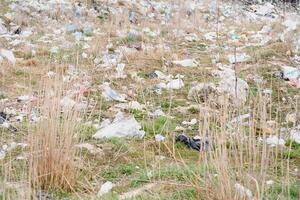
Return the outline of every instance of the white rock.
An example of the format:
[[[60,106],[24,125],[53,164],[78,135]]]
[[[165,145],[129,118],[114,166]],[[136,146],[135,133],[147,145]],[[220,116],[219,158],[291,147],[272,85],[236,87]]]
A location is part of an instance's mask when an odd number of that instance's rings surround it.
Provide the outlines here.
[[[185,59],[183,60],[179,60],[173,61],[173,64],[182,66],[183,67],[197,67],[199,63],[194,59]]]
[[[15,65],[16,61],[16,59],[12,51],[3,49],[1,49],[0,52],[0,56],[6,59],[13,65]]]
[[[118,138],[125,137],[133,137],[142,138],[145,134],[144,130],[139,130],[141,129],[141,125],[137,122],[133,116],[128,116],[128,117],[115,115],[116,116],[114,120],[111,124],[107,125],[98,131],[96,133],[93,137],[99,139],[103,138],[107,138],[118,137]]]
[[[101,187],[98,193],[97,194],[98,197],[100,197],[107,193],[111,191],[111,190],[114,186],[114,184],[112,182],[108,181],[104,183]]]

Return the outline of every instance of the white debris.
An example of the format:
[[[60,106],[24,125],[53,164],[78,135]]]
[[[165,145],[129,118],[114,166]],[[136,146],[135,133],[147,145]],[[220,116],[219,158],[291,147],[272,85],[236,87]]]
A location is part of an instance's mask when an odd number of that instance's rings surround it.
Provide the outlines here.
[[[98,139],[102,138],[106,138],[119,137],[117,138],[124,137],[132,137],[141,138],[145,135],[145,131],[141,130],[141,125],[137,122],[133,116],[127,116],[127,117],[122,113],[118,113],[112,123],[107,125],[98,131],[96,133],[93,137]]]
[[[18,99],[17,97],[18,101],[26,101],[30,100],[30,96],[26,95],[21,95],[23,96],[19,96]]]
[[[154,73],[158,76],[156,77],[162,80],[164,80],[168,79],[168,75],[167,77],[163,72],[157,70],[156,69]]]
[[[3,160],[5,158],[6,154],[6,152],[2,150],[0,150],[0,160]]]
[[[12,151],[19,146],[23,148],[24,148],[28,145],[24,143],[20,143],[12,142],[11,143],[2,145],[2,147],[0,149],[0,160],[4,159],[7,153],[10,153],[8,152]]]
[[[158,135],[155,135],[155,141],[160,142],[164,141],[165,139],[166,138],[162,135],[160,134],[156,134]]]
[[[4,21],[3,23],[2,19],[0,19],[0,35],[3,34],[7,33],[7,30],[5,26],[4,25]]]
[[[16,61],[16,59],[12,51],[3,49],[1,49],[0,52],[0,57],[2,57],[6,59],[13,65],[15,65]]]
[[[57,54],[59,52],[59,48],[55,46],[56,47],[52,47],[50,50],[51,53],[53,54]]]
[[[273,4],[272,6],[272,4],[268,2],[263,5],[258,6],[256,10],[256,14],[263,16],[269,15],[273,13],[274,12],[274,8],[275,8]]]
[[[200,64],[194,59],[185,59],[183,60],[179,60],[173,61],[173,64],[182,66],[183,67],[196,67]]]
[[[126,75],[124,73],[125,64],[123,63],[119,63],[121,64],[117,64],[116,69],[117,73],[116,78],[126,78]]]
[[[184,88],[184,84],[182,80],[182,79],[178,78],[178,79],[171,80],[166,86],[167,89],[176,89],[174,90],[181,89],[183,86]]]
[[[110,88],[109,84],[108,83],[104,83],[102,86],[104,91],[103,90],[103,94],[102,92],[103,96],[110,100],[114,100],[122,102],[126,102],[125,97],[126,96],[121,95],[114,90]]]
[[[130,109],[138,110],[142,110],[146,107],[145,106],[140,104],[140,103],[136,101],[132,101],[127,103],[121,103],[114,106],[118,108],[127,109],[127,110]]]
[[[65,110],[67,110],[71,109],[75,106],[76,102],[69,97],[67,96],[66,96],[62,98],[60,102],[60,106]]]
[[[285,140],[280,138],[277,137],[279,136],[271,136],[266,139],[266,143],[272,147],[274,147],[278,145],[279,146],[284,146],[285,144]]]
[[[226,93],[230,95],[230,98],[233,104],[237,106],[239,106],[245,103],[247,99],[249,88],[247,82],[239,78],[237,78],[234,76],[223,76],[221,80],[218,84],[218,89],[219,93],[223,94]]]
[[[244,199],[245,198],[249,200],[252,200],[253,199],[253,195],[250,189],[249,189],[238,183],[237,182],[234,186],[237,193],[240,197]]]
[[[285,31],[292,31],[296,30],[298,25],[300,24],[300,20],[298,15],[291,15],[285,18],[287,19],[281,24],[287,27],[287,30]]]
[[[283,78],[286,79],[296,79],[300,76],[300,72],[297,68],[288,66],[282,66]]]
[[[137,196],[143,192],[143,191],[148,190],[154,187],[157,184],[152,183],[148,183],[150,184],[145,185],[140,188],[136,189],[133,190],[120,195],[119,198],[120,200],[131,199]]]
[[[245,62],[249,61],[251,57],[245,53],[241,53],[241,54],[232,55],[228,55],[228,59],[231,64]]]
[[[191,88],[188,93],[188,99],[191,100],[196,100],[196,101],[200,100],[204,100],[209,96],[207,95],[211,94],[216,91],[216,87],[214,83],[200,83],[192,87]]]
[[[91,154],[102,153],[102,150],[101,149],[97,149],[94,145],[87,143],[80,143],[82,144],[78,144],[74,146],[80,149],[84,149],[88,150]]]
[[[208,32],[210,33],[206,33],[204,36],[206,40],[214,41],[217,37],[217,33],[215,32]]]
[[[230,123],[231,124],[235,124],[236,123],[241,124],[245,124],[242,122],[247,119],[248,120],[251,116],[249,112],[248,114],[244,114],[236,117],[231,120]],[[248,122],[245,123],[248,124]]]
[[[47,72],[47,76],[50,78],[51,78],[55,77],[56,73],[52,71],[48,71],[50,72]]]
[[[161,116],[165,116],[165,113],[160,109],[155,110],[153,113],[151,113],[152,116],[157,117]]]
[[[104,195],[105,194],[109,193],[114,186],[114,184],[112,182],[108,181],[104,183],[101,187],[98,193],[97,194],[98,197],[100,197]]]
[[[267,180],[266,183],[268,185],[273,185],[274,183],[274,181],[272,180]]]
[[[183,121],[182,124],[185,125],[195,125],[197,123],[197,119],[194,118],[190,121]]]
[[[295,141],[296,143],[300,144],[300,131],[298,130],[292,130],[290,133],[290,139]]]

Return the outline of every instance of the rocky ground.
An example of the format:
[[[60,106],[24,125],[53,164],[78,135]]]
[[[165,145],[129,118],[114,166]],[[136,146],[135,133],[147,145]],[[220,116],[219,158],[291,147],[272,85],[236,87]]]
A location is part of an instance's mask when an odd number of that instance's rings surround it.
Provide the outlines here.
[[[0,199],[211,199],[300,199],[300,115],[299,111],[300,71],[300,21],[299,6],[290,4],[276,5],[269,3],[246,4],[241,2],[201,0],[176,1],[120,0],[91,1],[53,0],[0,0],[0,124],[1,128],[0,147]],[[65,172],[53,175],[53,165],[60,163],[74,163],[74,172],[72,176]],[[38,178],[47,177],[63,177],[57,186],[47,179]],[[46,159],[48,164],[43,165],[45,174],[38,170]],[[72,138],[69,144],[64,138]]]

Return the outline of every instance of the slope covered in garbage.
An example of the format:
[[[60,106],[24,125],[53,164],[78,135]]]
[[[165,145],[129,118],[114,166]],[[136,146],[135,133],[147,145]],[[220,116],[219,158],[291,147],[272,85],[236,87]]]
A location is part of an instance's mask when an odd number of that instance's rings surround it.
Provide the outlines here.
[[[287,3],[273,4],[269,2],[201,0],[176,1],[168,0],[89,0],[85,1],[57,0],[0,0],[0,131],[0,197],[6,199],[118,199],[300,199],[300,116],[299,112],[300,70],[300,22],[299,5]]]

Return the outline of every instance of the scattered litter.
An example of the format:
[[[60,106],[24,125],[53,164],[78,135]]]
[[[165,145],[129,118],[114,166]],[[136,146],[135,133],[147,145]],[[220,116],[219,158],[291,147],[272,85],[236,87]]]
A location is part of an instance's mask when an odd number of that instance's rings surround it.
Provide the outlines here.
[[[18,129],[12,125],[9,121],[9,118],[7,114],[3,112],[0,112],[0,126],[6,128],[12,132],[16,132]]]
[[[262,5],[257,6],[256,13],[257,14],[263,16],[269,16],[274,12],[274,8],[275,8],[273,4],[272,6],[272,4],[268,2]]]
[[[132,11],[129,13],[129,18],[128,16],[130,23],[132,23],[136,24],[137,22],[137,20],[136,13]]]
[[[155,110],[152,114],[151,112],[151,116],[157,117],[161,116],[165,116],[165,113],[160,109]]]
[[[113,100],[121,102],[126,102],[125,97],[126,96],[121,95],[114,90],[110,88],[109,84],[108,83],[104,83],[102,86],[103,90],[104,90],[102,94],[103,94],[103,96],[110,100]]]
[[[51,53],[53,54],[57,54],[59,52],[59,48],[57,47],[52,47],[50,50]]]
[[[268,185],[273,185],[274,183],[274,181],[272,180],[267,180],[266,183]]]
[[[248,122],[250,117],[251,117],[250,113],[247,114],[244,114],[236,117],[231,120],[230,123],[231,124],[247,125],[250,123]],[[245,122],[243,121],[248,120]]]
[[[167,78],[167,76],[161,72],[157,70],[153,72],[146,73],[145,76],[149,78],[158,78],[162,80],[168,79]]]
[[[208,32],[210,33],[206,33],[204,36],[206,40],[208,40],[212,41],[216,40],[217,36],[217,33],[215,32]]]
[[[171,80],[166,86],[167,89],[172,89],[177,90],[182,88],[183,86],[184,88],[184,84],[182,80],[183,79],[178,78],[178,79]]]
[[[120,200],[130,199],[134,198],[142,193],[143,191],[148,190],[149,190],[155,186],[157,185],[153,183],[148,183],[150,184],[147,184],[137,189],[135,189],[131,191],[121,194],[119,197]]]
[[[144,109],[145,107],[145,106],[140,104],[140,103],[136,101],[132,101],[127,103],[122,103],[115,105],[115,107],[124,109],[128,110],[131,109],[136,110],[140,110],[140,111]]]
[[[16,59],[12,51],[3,49],[1,49],[0,52],[0,57],[2,57],[6,59],[13,65],[17,64],[16,63]]]
[[[183,67],[196,67],[200,64],[194,59],[186,59],[184,60],[179,60],[173,61],[173,64],[182,66]]]
[[[249,61],[251,57],[245,53],[241,53],[241,54],[232,55],[228,55],[228,59],[231,64],[245,62]]]
[[[186,121],[183,121],[182,124],[185,125],[195,125],[197,123],[197,119],[193,118],[190,122]]]
[[[103,151],[101,149],[97,148],[93,145],[88,143],[80,143],[82,144],[78,144],[74,146],[80,149],[85,149],[87,150],[92,154],[102,153]]]
[[[245,198],[249,200],[252,200],[253,199],[253,195],[251,191],[251,190],[238,183],[237,182],[234,186],[235,189],[239,196],[244,199]]]
[[[10,142],[12,143],[2,145],[2,147],[0,149],[0,160],[3,160],[5,158],[6,154],[12,151],[18,147],[24,148],[27,147],[27,144],[23,143]]]
[[[164,141],[165,139],[166,138],[162,135],[160,134],[156,134],[158,135],[155,135],[155,141],[160,142]]]
[[[119,113],[121,114],[117,115],[112,123],[107,125],[96,132],[96,133],[93,137],[98,139],[105,138],[109,138],[116,137],[120,138],[121,137],[130,137],[143,138],[145,134],[145,133],[142,129],[141,125],[137,122],[133,116],[129,116],[125,117],[123,113]]]
[[[112,182],[108,181],[104,183],[101,187],[98,193],[97,194],[98,197],[100,197],[104,195],[105,194],[109,193],[112,189],[114,186],[114,184]]]
[[[299,144],[300,144],[300,131],[298,130],[291,130],[290,135],[290,139],[294,141]]]
[[[123,63],[121,63],[117,65],[116,69],[117,73],[116,77],[119,78],[126,78],[126,75],[124,73],[125,64]]]
[[[282,66],[283,78],[286,79],[290,80],[295,79],[297,79],[300,75],[300,71],[296,68],[288,66]]]
[[[67,96],[66,96],[62,98],[60,102],[60,106],[65,110],[69,110],[73,108],[75,106],[76,102]]]
[[[189,100],[193,100],[197,101],[204,102],[207,100],[208,100],[208,96],[214,94],[217,90],[217,89],[214,83],[200,83],[192,87],[191,88],[188,93],[188,98]]]
[[[191,138],[186,136],[182,134],[177,136],[176,137],[176,142],[179,142],[183,143],[190,148],[191,148],[198,151],[205,151],[209,150],[209,142],[206,140],[196,137]]]
[[[266,143],[272,147],[279,146],[284,146],[285,144],[285,140],[280,138],[277,137],[279,136],[271,136],[266,139]]]
[[[218,84],[217,90],[219,94],[229,94],[230,99],[233,105],[238,107],[242,105],[246,102],[249,90],[249,86],[246,81],[240,78],[236,78],[235,74],[233,70],[228,68],[224,68],[223,70],[219,70],[215,72],[221,79],[219,83]]]

